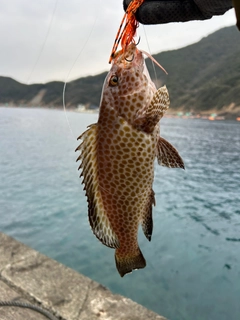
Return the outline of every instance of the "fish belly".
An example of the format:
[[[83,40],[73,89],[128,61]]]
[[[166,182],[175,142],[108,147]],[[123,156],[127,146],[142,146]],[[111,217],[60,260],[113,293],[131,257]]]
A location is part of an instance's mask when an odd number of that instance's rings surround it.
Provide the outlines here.
[[[152,194],[152,186],[154,174],[154,164],[156,145],[156,139],[154,134],[149,134],[136,130],[121,117],[117,117],[114,121],[99,124],[98,130],[97,149],[99,184],[101,192],[102,202],[112,228],[118,239],[119,243],[119,247],[116,253],[120,259],[125,259],[128,257],[139,255],[139,250],[137,239],[138,227],[149,207],[149,200]]]

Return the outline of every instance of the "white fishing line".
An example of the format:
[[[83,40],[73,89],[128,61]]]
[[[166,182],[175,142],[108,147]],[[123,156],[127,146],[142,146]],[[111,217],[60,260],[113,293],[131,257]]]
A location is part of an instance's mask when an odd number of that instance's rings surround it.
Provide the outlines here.
[[[148,40],[146,29],[144,25],[141,27],[143,27],[145,38],[147,45],[149,54],[151,55],[149,56],[152,56],[150,46]],[[153,69],[154,73],[154,74],[156,81],[158,80],[157,77],[156,69],[154,63],[152,59],[151,60]]]
[[[67,114],[66,109],[65,96],[67,83],[71,73],[73,69],[80,57],[88,42],[94,29],[97,20],[97,16],[91,29],[85,42],[79,52],[70,69],[68,73],[64,83],[62,96],[63,102],[63,107],[66,120],[70,131],[75,141],[77,135],[75,134],[74,133],[70,124]]]
[[[35,69],[41,57],[47,41],[53,22],[54,18],[58,3],[58,0],[56,0],[54,6],[52,13],[50,22],[48,26],[47,32],[46,34],[43,42],[38,55],[34,65],[27,79],[27,84],[29,85],[30,80]]]
[[[76,140],[77,134],[74,134],[67,115],[66,108],[65,96],[67,83],[71,73],[74,67],[82,54],[90,39],[96,24],[98,18],[98,14],[99,12],[97,10],[94,22],[86,39],[78,54],[71,67],[68,73],[64,83],[62,96],[63,102],[63,107],[66,120],[70,131],[74,139],[75,140]],[[101,4],[101,1],[100,2]]]

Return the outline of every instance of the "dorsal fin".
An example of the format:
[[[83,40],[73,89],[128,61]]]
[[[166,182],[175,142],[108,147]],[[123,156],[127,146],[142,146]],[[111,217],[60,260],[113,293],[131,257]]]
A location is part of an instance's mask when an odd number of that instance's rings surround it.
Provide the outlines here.
[[[92,124],[90,128],[83,133],[78,139],[82,139],[82,142],[76,150],[76,151],[80,151],[80,155],[77,160],[81,160],[81,165],[78,167],[82,169],[81,177],[83,175],[83,179],[82,183],[85,185],[84,190],[86,190],[86,194],[88,201],[88,211],[89,221],[93,232],[100,241],[107,246],[113,248],[118,248],[119,244],[117,237],[111,226],[110,222],[105,211],[102,199],[102,192],[103,192],[100,188],[98,177],[97,152],[97,124]]]
[[[175,147],[171,145],[168,141],[161,137],[160,136],[158,141],[157,148],[157,154],[158,164],[164,166],[171,168],[180,168],[185,169],[183,160],[182,159]]]

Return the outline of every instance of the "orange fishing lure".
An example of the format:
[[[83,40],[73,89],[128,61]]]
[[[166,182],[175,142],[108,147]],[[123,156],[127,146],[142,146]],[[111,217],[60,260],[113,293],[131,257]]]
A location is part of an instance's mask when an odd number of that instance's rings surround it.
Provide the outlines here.
[[[135,43],[134,37],[136,33],[136,30],[139,24],[135,17],[135,14],[137,10],[142,4],[145,0],[132,0],[127,9],[124,15],[117,33],[111,53],[109,61],[110,64],[111,62],[114,57],[120,42],[121,40],[121,46],[122,48],[121,53],[125,52],[127,47],[131,42]]]

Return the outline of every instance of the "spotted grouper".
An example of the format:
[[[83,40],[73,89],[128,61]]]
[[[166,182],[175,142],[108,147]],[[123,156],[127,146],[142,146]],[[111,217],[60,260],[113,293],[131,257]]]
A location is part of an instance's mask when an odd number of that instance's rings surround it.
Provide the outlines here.
[[[152,188],[154,176],[154,161],[156,157],[159,164],[165,166],[175,168],[184,168],[183,161],[175,148],[168,142],[160,136],[159,122],[168,108],[170,103],[167,88],[163,86],[157,90],[149,75],[142,52],[138,50],[135,44],[130,44],[126,51],[117,53],[112,61],[112,65],[103,86],[98,123],[92,124],[78,139],[83,141],[76,150],[80,151],[80,155],[77,160],[82,160],[79,169],[82,169],[83,182],[88,202],[88,212],[89,220],[93,233],[104,245],[116,249],[115,254],[116,267],[122,277],[133,270],[146,267],[146,262],[139,247],[137,237],[140,223],[147,240],[151,240],[153,227],[152,214],[152,207],[155,203],[154,192]]]

